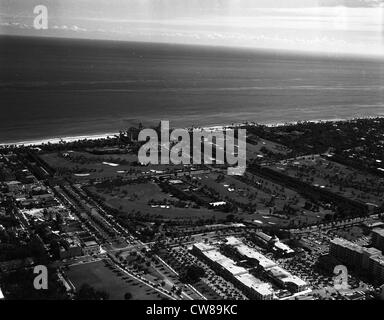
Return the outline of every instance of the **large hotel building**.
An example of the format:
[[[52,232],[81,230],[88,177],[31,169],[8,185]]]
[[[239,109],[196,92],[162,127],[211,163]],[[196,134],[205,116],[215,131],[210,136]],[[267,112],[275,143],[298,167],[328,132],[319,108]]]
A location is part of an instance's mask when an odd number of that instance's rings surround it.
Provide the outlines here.
[[[355,271],[365,273],[370,277],[378,284],[384,284],[384,257],[380,248],[366,248],[341,238],[337,238],[331,241],[330,250],[330,254],[342,263],[355,270]],[[374,240],[377,233],[373,232],[373,244],[381,243],[380,240]]]

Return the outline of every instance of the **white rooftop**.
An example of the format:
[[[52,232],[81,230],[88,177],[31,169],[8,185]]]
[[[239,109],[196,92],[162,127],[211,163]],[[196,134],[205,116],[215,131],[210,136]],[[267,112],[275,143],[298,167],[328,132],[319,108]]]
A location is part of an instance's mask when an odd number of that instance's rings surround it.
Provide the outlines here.
[[[376,255],[371,257],[370,258],[370,259],[375,261],[376,262],[381,265],[384,265],[384,257],[381,255]]]
[[[293,275],[279,266],[275,266],[269,270],[272,275],[279,280],[284,283],[292,283],[298,286],[304,286],[308,284],[303,280],[298,277]]]
[[[279,241],[275,243],[275,247],[276,247],[281,250],[285,251],[287,253],[292,253],[295,251],[293,250],[287,245]]]
[[[254,249],[246,245],[238,239],[234,237],[227,237],[228,243],[232,244],[238,251],[241,254],[245,256],[250,259],[256,259],[262,267],[276,278],[280,279],[284,283],[293,283],[299,286],[303,286],[307,284],[307,283],[298,277],[293,275],[279,266],[273,261],[265,257],[265,256]]]
[[[227,244],[228,244],[236,248],[239,253],[244,256],[250,259],[254,259],[257,260],[260,265],[261,266],[265,269],[271,268],[272,267],[276,265],[277,264],[273,261],[267,258],[263,255],[254,249],[244,244],[243,242],[236,238],[232,236],[233,237],[227,237]]]
[[[220,253],[215,247],[202,243],[197,243],[193,245],[198,249],[209,259],[214,262],[218,264],[223,268],[230,273],[239,281],[259,294],[263,296],[268,296],[273,294],[272,288],[270,284],[264,283],[249,273],[247,269],[236,265],[236,262]],[[234,240],[239,241],[235,238],[231,237],[230,241]]]
[[[331,239],[331,243],[347,248],[354,251],[361,252],[359,253],[363,252],[363,248],[359,245],[355,243],[354,243],[342,238],[336,238],[332,240]]]
[[[226,244],[234,246],[242,244],[242,242],[240,240],[233,236],[230,236],[225,239],[227,240]]]
[[[8,186],[13,185],[18,185],[22,183],[18,181],[8,181],[10,182],[6,182],[6,183]]]
[[[224,201],[220,201],[216,202],[211,202],[210,205],[215,207],[218,206],[226,205],[226,202]]]
[[[213,246],[202,242],[198,243],[195,243],[193,246],[200,250],[201,251],[203,251],[201,252],[217,249]]]
[[[236,275],[235,277],[243,284],[248,287],[259,293],[260,295],[264,296],[273,295],[272,287],[270,284],[261,282],[260,280],[256,278],[252,275],[248,273],[246,274]]]
[[[208,258],[212,261],[216,262],[217,263],[233,275],[237,275],[249,272],[244,268],[236,265],[235,261],[225,256],[218,251],[216,250],[209,250],[207,251],[203,251],[202,253]]]
[[[84,243],[86,247],[88,247],[92,246],[97,245],[97,242],[92,240],[91,241],[87,241]]]
[[[384,237],[384,229],[373,229],[372,232],[377,234],[381,236],[382,237]]]
[[[238,267],[234,261],[224,256],[223,255],[223,259],[217,261],[221,266],[233,275],[237,275],[246,274],[249,272],[244,268],[239,266]]]

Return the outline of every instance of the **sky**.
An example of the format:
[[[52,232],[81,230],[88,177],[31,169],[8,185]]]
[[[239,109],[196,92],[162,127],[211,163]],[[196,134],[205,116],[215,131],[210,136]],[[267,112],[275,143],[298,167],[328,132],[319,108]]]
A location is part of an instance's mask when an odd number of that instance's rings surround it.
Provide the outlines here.
[[[0,0],[0,34],[78,38],[122,40],[241,47],[247,47],[259,49],[288,50],[332,54],[346,54],[376,56],[384,56],[384,0]],[[34,30],[33,25],[34,15],[33,8],[40,3],[48,7],[48,30]]]

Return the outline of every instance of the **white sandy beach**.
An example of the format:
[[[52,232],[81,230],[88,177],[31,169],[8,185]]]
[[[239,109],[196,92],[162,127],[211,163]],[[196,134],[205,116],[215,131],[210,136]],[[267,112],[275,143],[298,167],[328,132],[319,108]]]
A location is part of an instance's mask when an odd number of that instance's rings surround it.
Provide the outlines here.
[[[88,135],[84,135],[65,137],[61,137],[47,138],[36,140],[26,141],[22,141],[6,143],[0,143],[0,147],[3,146],[38,146],[45,144],[55,144],[67,142],[71,142],[83,140],[90,140],[105,139],[120,134],[117,132],[104,133]],[[245,124],[245,123],[236,123],[230,124],[218,125],[195,127],[188,127],[184,129],[190,130],[195,129],[195,130],[218,131],[230,128],[237,127],[241,126]],[[384,116],[379,115],[375,116],[341,119],[343,118],[326,119],[322,119],[306,120],[302,122],[321,123],[347,121],[351,121],[361,119],[366,119],[383,118]],[[285,122],[263,123],[248,122],[247,125],[264,125],[268,127],[273,127],[293,125],[298,123],[302,121],[289,121]]]
[[[105,139],[109,137],[112,137],[118,134],[117,132],[113,133],[107,133],[88,135],[84,135],[65,137],[59,137],[47,138],[36,140],[26,141],[22,141],[6,143],[0,143],[0,146],[7,146],[11,145],[20,146],[37,146],[50,143],[51,144],[56,144],[64,142],[71,142],[83,140],[90,140]]]

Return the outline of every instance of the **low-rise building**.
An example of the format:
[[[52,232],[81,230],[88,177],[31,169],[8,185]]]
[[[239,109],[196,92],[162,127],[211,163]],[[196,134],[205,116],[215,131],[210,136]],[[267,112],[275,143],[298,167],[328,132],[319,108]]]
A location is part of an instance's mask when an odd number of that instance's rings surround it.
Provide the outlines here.
[[[271,300],[273,297],[273,293],[271,285],[263,282],[248,272],[248,270],[243,267],[239,266],[231,259],[222,254],[213,246],[202,243],[197,243],[193,245],[193,251],[204,260],[217,272],[229,281],[231,282],[250,298],[260,300]]]
[[[268,283],[264,283],[259,280],[252,275],[248,273],[244,273],[239,275],[235,275],[235,278],[238,282],[239,287],[243,290],[247,296],[253,297],[258,300],[273,300],[273,293],[271,285]]]
[[[82,251],[84,255],[90,255],[99,254],[100,252],[100,248],[99,244],[95,241],[88,241],[84,242],[84,247],[83,245]]]
[[[19,191],[22,187],[22,185],[20,181],[13,180],[13,181],[6,182],[6,186],[7,185],[10,192],[14,192]]]
[[[59,250],[59,255],[60,259],[66,259],[82,255],[82,248],[79,240],[75,238],[66,238],[63,242],[63,243]]]
[[[279,266],[275,266],[271,268],[270,268],[267,273],[271,278],[273,280],[279,285],[282,287],[287,289],[292,292],[297,293],[305,290],[308,288],[308,284],[303,280],[298,277],[293,275]]]
[[[287,245],[280,241],[278,237],[276,236],[273,237],[264,233],[264,232],[259,231],[261,232],[256,232],[254,236],[254,240],[263,247],[272,249],[274,251],[278,254],[282,256],[287,256],[292,255],[296,252]]]
[[[308,284],[304,281],[296,276],[293,275],[279,266],[273,261],[269,259],[255,249],[250,247],[246,245],[240,240],[232,236],[226,238],[226,242],[225,246],[229,253],[233,254],[239,258],[246,260],[252,265],[256,267],[278,285],[295,293],[297,293],[305,290],[308,288]]]
[[[362,223],[363,227],[367,230],[372,230],[376,228],[380,228],[384,227],[384,222],[380,221],[375,221],[371,222],[373,221],[367,222],[367,221]]]

